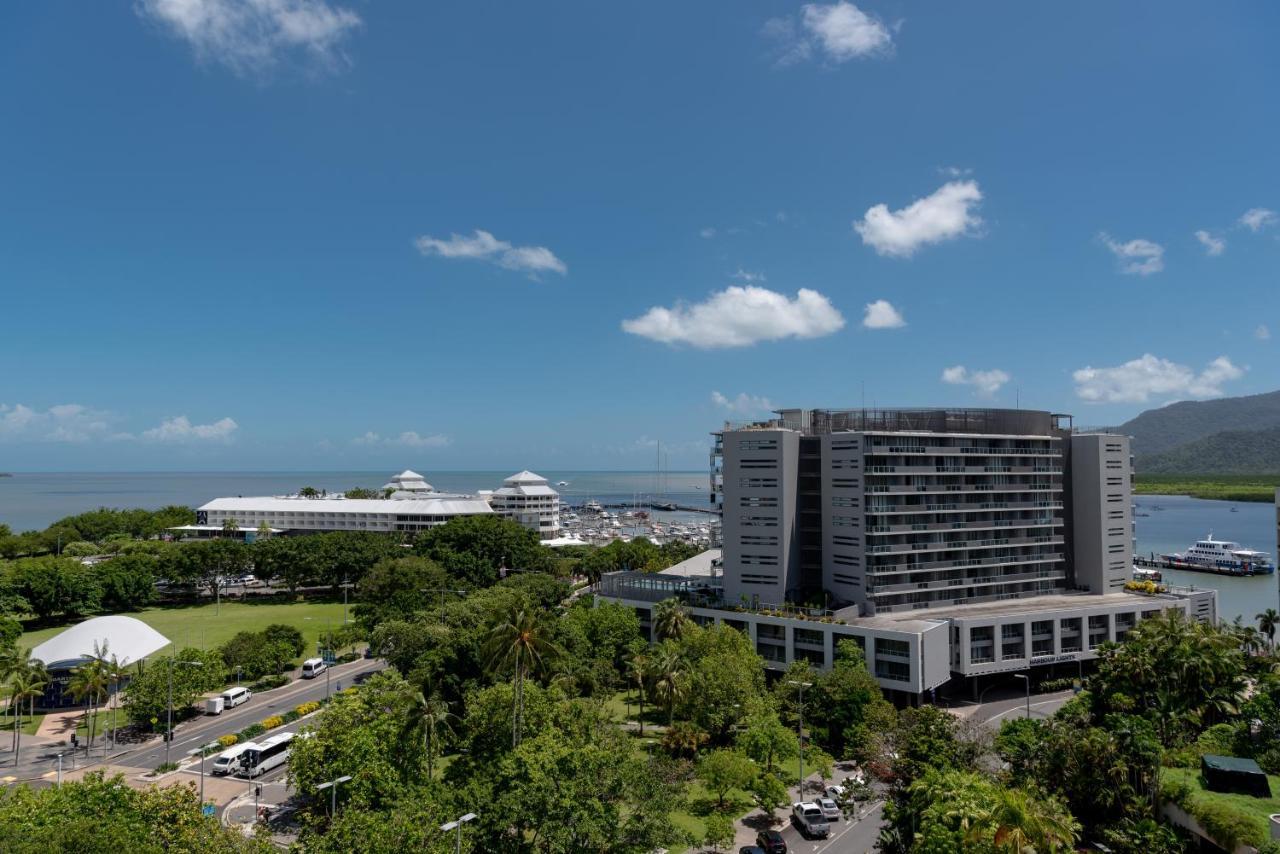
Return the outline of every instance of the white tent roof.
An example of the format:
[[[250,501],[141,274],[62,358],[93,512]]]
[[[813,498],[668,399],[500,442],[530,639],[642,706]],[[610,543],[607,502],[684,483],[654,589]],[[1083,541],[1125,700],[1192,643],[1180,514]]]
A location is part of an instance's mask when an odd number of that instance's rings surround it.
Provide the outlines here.
[[[427,483],[422,475],[407,469],[397,475],[393,476],[389,482],[383,486],[383,489],[401,490],[419,492],[427,492],[434,491],[434,487]]]
[[[34,648],[32,655],[49,666],[63,662],[72,662],[94,656],[94,643],[108,648],[108,655],[113,655],[123,664],[132,664],[168,645],[170,641],[145,623],[134,618],[116,615],[89,619],[72,627]]]

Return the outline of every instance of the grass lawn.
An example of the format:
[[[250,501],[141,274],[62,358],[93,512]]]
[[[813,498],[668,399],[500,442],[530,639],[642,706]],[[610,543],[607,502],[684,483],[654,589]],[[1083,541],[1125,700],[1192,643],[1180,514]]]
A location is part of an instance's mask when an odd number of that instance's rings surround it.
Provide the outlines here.
[[[22,718],[21,731],[23,735],[34,735],[39,726],[43,720],[44,715],[39,713],[34,716],[23,714]],[[12,734],[16,718],[7,707],[0,715],[0,733]]]
[[[141,620],[181,647],[212,648],[219,646],[240,631],[257,631],[270,624],[279,623],[297,627],[303,634],[306,645],[304,654],[313,654],[320,633],[341,627],[344,612],[341,601],[288,603],[270,602],[224,602],[219,607],[214,604],[167,607],[153,607],[123,614]],[[33,647],[59,633],[72,624],[26,631],[19,640],[20,646]]]
[[[122,727],[129,725],[129,720],[122,709],[101,709],[98,714],[95,726],[96,737],[100,737],[109,731],[112,727],[112,717],[116,719],[115,726]],[[84,721],[82,717],[76,728],[77,737],[83,742],[87,742],[89,731],[89,724]]]
[[[1192,788],[1191,802],[1193,806],[1197,803],[1211,803],[1226,807],[1246,817],[1257,830],[1259,840],[1270,839],[1269,815],[1280,812],[1280,776],[1268,775],[1272,798],[1260,798],[1242,794],[1214,792],[1205,789],[1198,769],[1164,768],[1161,773],[1165,780],[1185,783]]]

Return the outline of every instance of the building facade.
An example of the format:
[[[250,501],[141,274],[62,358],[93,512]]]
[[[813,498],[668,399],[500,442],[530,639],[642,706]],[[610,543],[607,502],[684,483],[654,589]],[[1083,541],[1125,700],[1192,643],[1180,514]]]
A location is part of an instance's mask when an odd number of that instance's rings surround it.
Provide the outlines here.
[[[490,505],[495,513],[518,522],[527,528],[536,531],[542,540],[552,540],[560,535],[560,494],[549,485],[548,480],[532,472],[525,470],[506,478],[502,487],[488,494]]]
[[[828,668],[839,640],[853,638],[862,647],[869,670],[886,690],[917,699],[954,678],[975,680],[1002,672],[1083,662],[1095,658],[1101,642],[1121,640],[1140,620],[1176,608],[1199,620],[1217,620],[1213,591],[1179,591],[1153,594],[1125,591],[1134,553],[1129,438],[1111,433],[1074,432],[1070,417],[1037,411],[986,409],[845,410],[788,410],[767,421],[727,426],[716,435],[711,474],[723,511],[723,553],[716,573],[675,566],[657,578],[636,573],[611,573],[598,586],[599,595],[632,605],[645,623],[654,603],[673,596],[686,602],[700,622],[721,622],[747,631],[767,666],[781,669],[800,657]]]

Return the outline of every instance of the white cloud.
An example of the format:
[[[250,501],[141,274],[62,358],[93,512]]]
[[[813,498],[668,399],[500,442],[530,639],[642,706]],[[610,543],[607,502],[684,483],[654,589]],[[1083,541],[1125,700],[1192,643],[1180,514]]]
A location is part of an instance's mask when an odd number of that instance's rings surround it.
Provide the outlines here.
[[[992,397],[1012,378],[1008,373],[1000,369],[969,371],[966,367],[958,365],[944,369],[941,376],[942,381],[954,385],[970,385],[975,389],[975,393],[982,397]]]
[[[1256,339],[1265,341],[1270,339],[1271,335],[1268,325],[1263,324],[1259,324],[1255,330],[1254,335]]]
[[[975,236],[982,223],[975,210],[983,197],[976,180],[948,182],[928,197],[915,200],[907,207],[891,212],[883,202],[868,209],[862,220],[854,222],[853,227],[861,236],[864,243],[873,247],[879,254],[894,257],[908,257],[923,246],[966,236]]]
[[[1121,243],[1111,238],[1106,232],[1099,233],[1099,238],[1120,261],[1120,269],[1122,273],[1146,276],[1162,271],[1164,267],[1163,259],[1164,247],[1155,242],[1140,238]]]
[[[1118,366],[1100,368],[1086,367],[1073,372],[1076,395],[1087,402],[1124,403],[1146,403],[1153,397],[1170,400],[1206,398],[1221,396],[1223,383],[1243,377],[1244,370],[1234,364],[1225,356],[1217,357],[1198,373],[1187,366],[1148,354]]]
[[[736,272],[731,275],[733,279],[750,283],[762,282],[766,280],[765,274],[753,272],[739,268]]]
[[[55,442],[77,443],[98,439],[128,438],[127,434],[115,433],[114,424],[120,420],[110,413],[79,404],[58,404],[41,411],[19,403],[11,405],[0,404],[0,441]]]
[[[414,243],[422,254],[428,256],[435,255],[448,259],[467,259],[488,261],[506,269],[524,272],[534,275],[543,272],[555,272],[563,275],[567,273],[567,266],[549,248],[538,246],[520,247],[496,238],[489,232],[477,229],[471,237],[453,234],[446,240],[425,236],[418,237]]]
[[[323,0],[137,0],[135,7],[139,15],[160,25],[191,45],[199,59],[219,62],[239,74],[257,73],[270,68],[285,57],[298,53],[323,66],[332,68],[346,61],[342,48],[343,41],[363,23],[354,11]]]
[[[717,229],[713,227],[704,227],[699,232],[700,237],[704,239],[711,239],[715,237],[717,233]]]
[[[858,58],[889,54],[894,44],[890,32],[880,20],[864,12],[854,4],[841,0],[831,4],[807,4],[802,7],[798,28],[792,18],[777,18],[767,21],[764,28],[765,35],[776,40],[780,46],[778,61],[779,65],[788,65],[808,59],[820,52],[828,61],[842,63]]]
[[[703,302],[692,304],[678,303],[672,308],[654,307],[640,317],[624,320],[621,326],[626,332],[669,344],[686,344],[703,349],[748,346],[759,342],[790,338],[814,338],[832,334],[844,326],[845,320],[824,295],[809,289],[800,289],[794,298],[757,286],[733,286],[714,293]]]
[[[886,300],[882,299],[866,304],[862,325],[869,329],[888,329],[904,327],[906,322],[899,310]]]
[[[145,440],[162,442],[181,443],[197,441],[229,441],[239,427],[233,419],[226,417],[210,424],[192,424],[187,416],[183,415],[163,420],[159,426],[142,432],[141,437]]]
[[[1264,208],[1252,208],[1244,213],[1238,220],[1239,224],[1248,228],[1255,233],[1280,221],[1275,211]]]
[[[352,440],[353,444],[364,446],[394,446],[414,448],[435,448],[448,446],[452,442],[448,436],[437,434],[422,435],[414,431],[404,431],[397,436],[385,438],[373,431],[369,431],[364,434]]]
[[[774,404],[766,397],[751,395],[744,392],[739,394],[734,398],[729,398],[718,391],[712,391],[711,400],[714,405],[729,412],[742,415],[752,415],[772,412],[775,408]]]
[[[1199,242],[1205,247],[1206,251],[1209,256],[1217,256],[1222,254],[1225,250],[1226,246],[1226,242],[1224,238],[1216,237],[1204,229],[1195,231],[1194,235]]]

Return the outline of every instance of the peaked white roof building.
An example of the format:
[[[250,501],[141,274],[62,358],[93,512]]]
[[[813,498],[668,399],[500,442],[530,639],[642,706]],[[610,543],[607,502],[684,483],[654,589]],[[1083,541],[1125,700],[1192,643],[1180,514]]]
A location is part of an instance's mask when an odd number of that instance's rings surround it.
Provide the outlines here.
[[[559,536],[560,528],[559,516],[560,508],[559,493],[550,486],[548,480],[532,472],[525,470],[506,478],[503,486],[489,495],[489,500],[494,512],[511,519],[539,533],[540,537],[545,540],[553,539]]]
[[[406,470],[392,477],[388,483],[383,486],[384,490],[412,492],[434,492],[434,487],[425,481],[423,476],[411,470]]]

